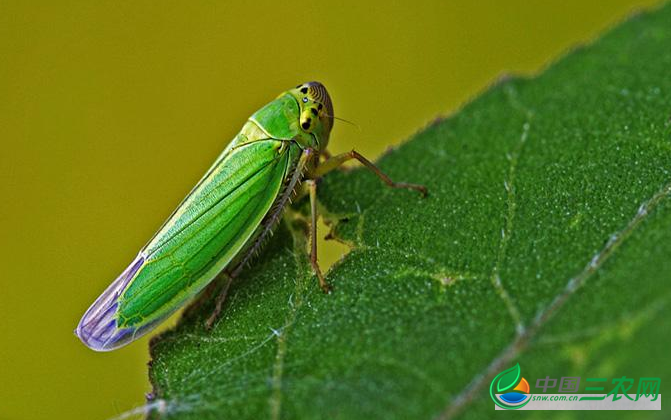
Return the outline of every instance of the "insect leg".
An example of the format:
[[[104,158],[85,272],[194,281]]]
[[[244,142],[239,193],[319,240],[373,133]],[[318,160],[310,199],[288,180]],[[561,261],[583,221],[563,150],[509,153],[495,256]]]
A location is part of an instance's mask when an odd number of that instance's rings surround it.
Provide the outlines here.
[[[224,281],[224,285],[217,297],[214,310],[206,322],[206,327],[208,330],[211,329],[214,323],[217,319],[221,312],[223,307],[223,303],[225,302],[229,288],[234,278],[234,276],[228,273],[223,272],[221,276],[225,276]]]
[[[394,182],[374,164],[356,151],[352,149],[351,151],[331,157],[317,167],[310,175],[315,178],[317,178],[337,168],[346,162],[353,159],[357,160],[374,173],[379,178],[390,187],[395,188],[404,188],[417,190],[424,196],[426,196],[428,191],[426,187],[422,185],[400,182]]]
[[[317,180],[311,179],[306,181],[309,191],[311,211],[310,234],[311,251],[310,252],[310,260],[313,270],[318,277],[320,286],[325,293],[329,293],[331,286],[326,281],[319,266],[317,256],[317,221],[318,217],[317,204]]]

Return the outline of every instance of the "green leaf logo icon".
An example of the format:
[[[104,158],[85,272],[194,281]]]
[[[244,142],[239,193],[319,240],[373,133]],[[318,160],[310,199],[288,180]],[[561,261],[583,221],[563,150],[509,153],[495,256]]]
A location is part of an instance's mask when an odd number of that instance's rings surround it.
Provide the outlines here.
[[[519,364],[516,364],[515,366],[500,373],[495,379],[498,378],[496,385],[497,392],[500,393],[504,392],[513,387],[517,384],[519,379],[521,370]]]
[[[519,364],[516,365],[498,374],[492,381],[490,385],[490,396],[496,405],[505,409],[519,409],[528,403],[532,399],[528,397],[529,387],[528,383],[521,375],[521,370]]]

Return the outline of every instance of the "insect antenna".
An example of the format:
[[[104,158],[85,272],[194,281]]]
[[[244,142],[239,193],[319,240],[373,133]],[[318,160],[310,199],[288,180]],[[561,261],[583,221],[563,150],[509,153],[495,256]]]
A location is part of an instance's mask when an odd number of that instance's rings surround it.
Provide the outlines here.
[[[332,115],[329,117],[331,117],[336,120],[341,121],[345,123],[349,124],[353,126],[359,131],[361,132],[362,131],[360,126],[357,124],[351,121],[341,118]]]

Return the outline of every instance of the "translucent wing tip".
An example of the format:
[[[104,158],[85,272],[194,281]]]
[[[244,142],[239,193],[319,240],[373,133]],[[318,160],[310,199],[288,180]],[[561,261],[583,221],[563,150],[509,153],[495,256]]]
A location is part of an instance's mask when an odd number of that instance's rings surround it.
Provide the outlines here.
[[[118,329],[116,322],[118,300],[130,281],[144,264],[144,256],[139,255],[128,267],[98,298],[85,313],[76,328],[75,333],[86,346],[96,351],[109,351],[122,346],[132,341],[135,335],[135,329],[130,328]]]

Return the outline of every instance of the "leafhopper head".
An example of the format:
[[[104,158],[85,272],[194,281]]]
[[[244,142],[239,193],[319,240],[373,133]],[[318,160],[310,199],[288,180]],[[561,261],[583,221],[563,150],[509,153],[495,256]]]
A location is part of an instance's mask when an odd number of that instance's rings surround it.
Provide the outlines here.
[[[300,117],[299,124],[301,129],[314,137],[320,150],[325,150],[327,146],[331,129],[332,129],[334,116],[331,99],[325,87],[319,82],[314,81],[299,85],[287,92],[298,101],[300,109]]]

